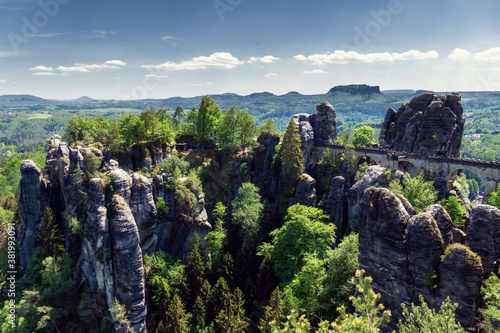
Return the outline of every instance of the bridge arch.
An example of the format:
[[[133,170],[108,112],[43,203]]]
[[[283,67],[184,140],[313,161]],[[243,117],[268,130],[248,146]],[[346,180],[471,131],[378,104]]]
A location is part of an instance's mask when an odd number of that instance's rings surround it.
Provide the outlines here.
[[[419,169],[413,164],[407,161],[399,161],[398,164],[398,170],[402,171],[403,172],[407,172],[411,177],[415,177],[418,176],[419,172]]]

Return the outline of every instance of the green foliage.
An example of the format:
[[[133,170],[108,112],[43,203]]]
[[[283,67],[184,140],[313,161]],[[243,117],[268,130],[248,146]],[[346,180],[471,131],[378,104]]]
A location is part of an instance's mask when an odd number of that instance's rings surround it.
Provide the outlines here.
[[[364,174],[369,167],[369,165],[366,161],[359,166],[357,173],[356,171],[355,180],[357,181],[361,180],[364,175]]]
[[[131,332],[133,331],[130,327],[131,322],[128,318],[129,314],[125,307],[125,305],[119,303],[119,301],[115,298],[113,307],[109,309],[109,313],[110,312],[112,317],[115,324],[115,326],[118,331]]]
[[[162,160],[159,164],[160,169],[164,169],[172,175],[173,174],[174,174],[175,169],[178,168],[182,176],[187,175],[188,169],[188,168],[190,164],[188,161],[183,160],[178,157],[174,155],[171,155],[170,157]]]
[[[448,213],[453,222],[453,226],[457,228],[465,228],[465,218],[466,212],[461,203],[459,199],[455,196],[452,195],[447,198],[442,200],[441,203]]]
[[[208,95],[203,96],[199,105],[196,123],[196,133],[198,137],[201,142],[207,142],[213,138],[217,124],[221,115],[221,111],[219,107]]]
[[[284,191],[286,196],[291,197],[294,193],[297,180],[302,174],[304,170],[303,161],[303,157],[301,149],[301,139],[293,119],[291,119],[283,139],[281,154],[282,167],[285,180],[285,187]]]
[[[481,327],[487,332],[493,332],[497,333],[500,332],[500,289],[500,279],[496,275],[492,273],[489,278],[485,281],[483,287],[481,288],[481,292],[486,307],[483,311],[483,317],[484,317]]]
[[[436,202],[437,198],[437,192],[434,187],[432,182],[425,181],[423,173],[420,173],[417,177],[413,178],[406,172],[403,177],[403,186],[402,190],[399,183],[396,179],[390,182],[389,189],[394,192],[402,195],[410,202],[417,213],[423,211],[427,207],[432,204]]]
[[[340,332],[344,333],[353,332],[378,332],[381,325],[388,323],[391,315],[389,310],[384,310],[384,306],[378,303],[380,299],[380,294],[376,294],[371,287],[372,279],[370,276],[363,277],[364,271],[359,269],[351,282],[356,285],[358,293],[357,297],[351,296],[351,300],[356,312],[355,314],[346,314],[345,307],[341,306],[339,310],[339,317],[331,325],[334,332]]]
[[[332,320],[335,318],[336,309],[341,306],[345,307],[349,313],[354,311],[351,305],[350,296],[354,294],[355,289],[351,281],[358,267],[358,256],[359,252],[358,245],[358,234],[353,233],[343,238],[338,247],[333,250],[326,260],[326,276],[323,289],[319,295],[318,306],[322,318]]]
[[[125,146],[128,146],[139,143],[141,141],[146,139],[146,133],[144,126],[144,122],[137,116],[133,114],[125,114],[120,119],[120,133],[122,134]]]
[[[260,124],[260,129],[259,127],[260,132],[265,131],[270,132],[268,133],[279,135],[280,133],[275,123],[272,118],[268,118]]]
[[[459,303],[452,304],[449,297],[442,303],[439,312],[429,308],[422,295],[419,295],[420,307],[412,303],[411,311],[402,303],[404,321],[399,320],[398,327],[399,333],[442,332],[465,332],[461,325],[455,321],[455,315],[454,313]]]
[[[489,205],[497,207],[499,210],[500,208],[500,189],[496,189],[498,190],[495,192],[490,193],[490,194],[485,202]]]
[[[375,134],[375,130],[371,127],[366,125],[361,125],[363,126],[358,127],[353,130],[353,135],[352,144],[355,146],[362,146],[366,147],[370,146],[374,143],[376,142],[374,137],[372,136]]]
[[[157,207],[158,211],[162,212],[166,217],[169,213],[169,208],[166,204],[164,199],[162,197],[158,197],[157,202]]]
[[[149,276],[154,277],[155,275],[164,278],[169,286],[169,287],[173,293],[177,292],[181,278],[181,270],[185,267],[179,260],[175,260],[169,255],[165,252],[160,250],[151,255],[145,254],[144,257],[145,270],[150,270],[151,274],[146,276],[149,281]]]
[[[155,136],[157,132],[158,127],[160,127],[159,120],[157,116],[156,111],[153,107],[149,107],[149,108],[140,114],[139,118],[143,121],[146,138],[149,138],[154,139]]]
[[[260,201],[261,197],[258,193],[259,189],[251,183],[243,183],[241,187],[238,190],[239,195],[232,203],[232,222],[240,227],[240,235],[243,240],[243,249],[250,249],[256,246],[260,230],[260,224],[259,222],[263,205]]]
[[[99,168],[101,165],[101,160],[94,153],[90,152],[85,155],[83,162],[84,160],[84,166],[85,164],[84,170],[87,176],[87,178],[92,178],[95,173]]]
[[[208,251],[208,265],[213,272],[220,266],[224,252],[224,249],[227,243],[227,230],[223,226],[224,222],[224,218],[226,215],[226,207],[219,201],[216,205],[214,209],[213,214],[216,219],[214,229],[206,235],[204,239],[208,244],[207,253]]]
[[[64,251],[64,237],[60,230],[59,226],[54,216],[50,207],[47,207],[42,217],[40,228],[38,233],[37,240],[40,243],[42,259],[50,256],[55,258],[61,255]]]
[[[291,308],[296,309],[301,313],[311,316],[313,315],[318,306],[318,297],[323,289],[323,282],[326,277],[325,261],[318,259],[315,253],[306,253],[304,256],[304,264],[288,285],[284,288],[284,294],[286,302]]]
[[[189,297],[183,299],[186,303],[188,309],[191,309],[200,293],[205,277],[205,266],[199,246],[199,240],[196,232],[191,244],[191,250],[188,256],[188,260],[186,268],[186,279],[187,287],[189,291]]]
[[[262,333],[272,333],[273,326],[277,326],[276,323],[281,323],[285,318],[285,303],[283,299],[283,295],[278,287],[272,292],[269,304],[264,307],[265,312],[263,316],[260,320],[259,330],[260,329]]]
[[[243,294],[238,287],[232,294],[224,300],[221,311],[217,315],[215,319],[215,326],[216,332],[221,333],[239,333],[244,331],[249,325],[248,320],[245,316]]]
[[[288,209],[288,213],[285,219],[285,223],[282,227],[271,232],[272,240],[271,244],[265,243],[261,246],[259,254],[264,255],[269,252],[275,265],[275,271],[278,277],[285,281],[290,281],[301,269],[305,262],[305,255],[315,253],[320,260],[325,259],[330,249],[330,246],[334,243],[335,229],[335,225],[324,223],[329,218],[319,209],[296,204]]]
[[[217,126],[215,138],[217,146],[221,149],[231,151],[239,149],[240,145],[244,150],[250,141],[254,139],[257,133],[257,129],[254,123],[252,116],[245,112],[240,110],[235,106],[232,106],[223,113]]]

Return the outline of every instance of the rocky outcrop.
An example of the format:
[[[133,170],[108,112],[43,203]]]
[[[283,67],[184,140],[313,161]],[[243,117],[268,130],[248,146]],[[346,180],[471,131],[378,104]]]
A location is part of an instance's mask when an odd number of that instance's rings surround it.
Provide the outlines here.
[[[311,115],[311,119],[310,121],[314,131],[314,145],[328,145],[333,144],[335,140],[337,135],[336,128],[336,114],[334,109],[332,105],[325,101],[320,104],[316,107],[317,113]]]
[[[154,201],[152,187],[150,180],[146,177],[135,173],[131,175],[132,180],[132,184],[130,200],[130,209],[133,215],[139,231],[142,253],[151,255],[155,251],[157,242],[156,228],[157,226],[157,214],[156,205]]]
[[[498,274],[498,260],[500,257],[500,210],[495,207],[486,205],[478,205],[473,208],[470,214],[471,222],[467,230],[465,243],[473,251],[481,257],[483,265],[485,278],[487,278],[492,273]]]
[[[336,138],[336,124],[335,120],[336,116],[334,108],[327,102],[323,102],[317,106],[317,113],[313,114],[309,114],[305,113],[295,114],[292,118],[299,131],[301,137],[302,145],[301,147],[304,159],[303,163],[305,168],[305,173],[311,173],[315,165],[324,152],[324,149],[318,149],[318,148],[326,145],[333,144]]]
[[[434,297],[434,289],[437,279],[437,274],[443,253],[445,249],[445,245],[438,225],[434,218],[429,214],[425,213],[421,213],[411,218],[408,222],[406,247],[408,255],[408,269],[411,274],[415,291],[423,295],[425,300],[434,308],[439,305],[439,301]]]
[[[314,207],[316,206],[316,191],[315,187],[316,181],[314,178],[307,174],[303,174],[299,179],[298,183],[297,183],[293,200],[293,204],[299,203],[302,205]]]
[[[108,173],[111,180],[111,186],[113,193],[119,195],[129,204],[131,195],[132,179],[128,173],[122,169],[115,169]]]
[[[430,92],[415,97],[409,102],[403,103],[397,112],[393,109],[389,109],[383,122],[379,139],[381,147],[425,155],[436,155],[452,157],[458,157],[464,128],[463,110],[460,95],[456,93],[444,96],[436,96]]]
[[[367,275],[373,276],[372,288],[382,295],[381,302],[395,314],[396,319],[401,312],[400,307],[401,303],[408,303],[411,299],[411,286],[412,281],[407,269],[408,265],[408,258],[406,246],[406,230],[410,217],[400,201],[392,192],[384,188],[369,187],[364,193],[360,203],[359,222],[359,267],[365,270]]]
[[[480,257],[465,246],[460,244],[453,244],[448,247],[440,265],[440,275],[439,292],[443,300],[450,296],[451,301],[459,304],[455,312],[455,318],[468,332],[474,332],[477,324],[475,320],[478,303],[480,296],[480,290],[482,282],[482,265]]]
[[[329,192],[326,204],[326,213],[330,216],[330,220],[336,227],[336,235],[337,243],[342,239],[347,230],[347,225],[344,220],[345,187],[344,189],[345,180],[342,176],[338,176],[333,178],[331,183]]]
[[[129,313],[129,319],[131,323],[131,327],[137,332],[146,332],[146,314],[144,270],[141,251],[139,231],[131,211],[125,200],[119,195],[115,194],[112,198],[111,203],[111,218],[109,223],[113,255],[112,258],[114,282],[115,290],[114,294],[118,301],[123,304]]]
[[[102,317],[109,317],[109,309],[113,306],[115,297],[113,267],[112,247],[109,227],[108,212],[106,207],[105,186],[104,180],[100,179],[91,179],[89,185],[87,207],[87,219],[82,236],[81,269],[83,278],[89,286],[94,296],[97,312]]]
[[[368,168],[360,181],[355,184],[349,189],[347,197],[348,209],[348,219],[350,227],[354,227],[357,223],[361,209],[360,206],[360,202],[366,189],[373,186],[381,186],[386,187],[389,185],[386,178],[383,174],[386,168],[376,165]]]
[[[272,187],[272,165],[273,157],[276,152],[276,147],[279,143],[280,139],[278,135],[263,131],[258,137],[257,141],[260,145],[254,154],[251,167],[253,173],[252,182],[258,186],[266,197],[276,193],[277,191],[276,187]]]
[[[437,223],[444,243],[445,247],[450,244],[454,242],[453,237],[453,224],[451,219],[447,211],[440,205],[432,205],[426,208],[423,212],[432,216]]]
[[[18,230],[18,234],[19,259],[21,267],[26,269],[29,259],[32,255],[40,225],[41,220],[45,210],[50,204],[51,193],[50,182],[45,180],[40,170],[33,161],[27,160],[23,160],[20,167],[21,173],[21,178],[19,186],[20,192],[18,204],[20,220],[21,220]]]

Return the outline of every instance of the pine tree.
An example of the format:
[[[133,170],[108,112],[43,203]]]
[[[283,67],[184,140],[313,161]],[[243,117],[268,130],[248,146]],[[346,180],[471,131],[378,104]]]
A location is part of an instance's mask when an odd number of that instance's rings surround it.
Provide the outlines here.
[[[164,324],[166,332],[173,333],[188,333],[188,320],[189,318],[184,309],[184,305],[178,295],[174,295],[166,313],[166,316]]]
[[[119,301],[115,298],[114,304],[112,308],[110,309],[109,310],[111,314],[117,331],[130,332],[130,325],[131,323],[128,317],[129,314],[125,307],[125,305],[120,304]]]
[[[273,264],[270,253],[266,253],[259,268],[256,284],[256,295],[259,295],[259,298],[265,300],[269,299],[273,290],[278,284],[279,282],[275,274]]]
[[[41,249],[42,259],[50,256],[55,258],[61,255],[64,250],[64,237],[61,232],[59,227],[50,207],[47,207],[43,215],[40,228],[37,239],[41,245]]]
[[[225,333],[239,333],[244,331],[248,325],[248,320],[245,316],[243,294],[241,290],[237,288],[234,293],[224,300],[223,309],[216,315],[215,324],[216,332]]]
[[[213,321],[218,314],[223,310],[226,303],[230,300],[231,296],[231,292],[229,287],[225,279],[221,277],[219,278],[214,287],[211,294],[211,300],[209,309],[208,313],[207,322]]]
[[[293,119],[291,119],[283,139],[281,156],[284,176],[285,180],[285,195],[291,197],[294,192],[297,179],[301,176],[304,170],[303,161],[303,157],[301,149],[301,139]]]
[[[199,239],[196,233],[192,243],[192,248],[188,256],[186,280],[188,286],[190,292],[189,297],[186,301],[188,308],[191,309],[195,302],[200,292],[201,288],[203,284],[205,273],[205,267],[201,253],[199,247]]]
[[[206,308],[205,303],[200,296],[198,296],[193,306],[192,315],[192,323],[196,328],[198,332],[206,326]]]
[[[272,333],[271,326],[271,322],[277,323],[281,323],[285,316],[285,304],[283,299],[283,295],[278,286],[272,293],[270,298],[269,305],[264,307],[265,311],[264,316],[261,318],[259,328],[262,333]]]

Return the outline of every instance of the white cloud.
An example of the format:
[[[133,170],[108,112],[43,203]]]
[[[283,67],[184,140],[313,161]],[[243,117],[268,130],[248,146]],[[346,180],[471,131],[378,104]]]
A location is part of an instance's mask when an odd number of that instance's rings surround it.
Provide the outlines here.
[[[162,64],[156,65],[141,65],[140,68],[153,69],[158,69],[168,71],[191,70],[206,69],[210,68],[221,69],[231,69],[243,64],[244,62],[233,56],[229,53],[225,52],[217,52],[207,56],[202,56],[193,58],[190,60],[186,60],[179,63],[171,62],[166,62]]]
[[[116,33],[112,31],[100,30],[93,30],[85,36],[84,37],[84,38],[97,39],[106,39],[111,35],[115,34]]]
[[[474,56],[475,59],[482,61],[487,61],[496,62],[500,61],[500,47],[494,47],[496,48],[491,48],[485,51],[477,53]]]
[[[68,67],[64,66],[60,66],[56,69],[62,72],[90,72],[91,70],[112,69],[119,69],[124,66],[126,66],[126,63],[120,60],[110,60],[100,64],[85,64],[77,63],[73,66]]]
[[[263,76],[266,78],[270,78],[274,76],[278,76],[278,74],[276,73],[269,73]]]
[[[469,58],[471,54],[470,52],[464,49],[460,48],[455,48],[452,52],[452,53],[448,55],[448,57],[449,59],[458,61],[465,60]]]
[[[70,75],[66,73],[62,73],[46,72],[36,72],[31,75],[36,76],[68,76]]]
[[[301,73],[308,74],[326,74],[328,73],[320,69],[315,69],[313,70],[308,71],[304,71]]]
[[[66,35],[68,33],[64,32],[59,32],[55,33],[49,33],[37,34],[32,37],[34,37],[49,38],[62,35]]]
[[[30,68],[31,71],[36,71],[49,72],[53,71],[53,68],[52,67],[42,66],[38,66]]]
[[[219,84],[212,82],[211,82],[210,81],[205,83],[199,83],[193,85],[195,86],[215,86]]]
[[[402,53],[391,53],[387,52],[379,53],[367,53],[365,54],[352,51],[337,50],[332,53],[322,54],[314,54],[309,56],[297,55],[293,59],[301,61],[310,60],[314,65],[335,64],[344,64],[350,62],[365,62],[367,63],[383,61],[408,60],[421,60],[437,58],[439,55],[436,51],[432,50],[426,53],[416,50],[412,50]]]
[[[281,58],[268,55],[269,56],[259,57],[251,57],[248,61],[248,63],[260,62],[265,63],[273,63],[279,60],[281,60]]]
[[[4,51],[0,51],[0,58],[3,57],[13,57],[21,55],[21,52]]]
[[[150,74],[146,74],[148,75],[145,75],[145,77],[152,78],[166,78],[169,76],[165,75]]]
[[[160,38],[160,40],[165,41],[177,40],[179,38],[172,36],[164,36]]]
[[[0,80],[0,83],[6,83],[8,81],[4,80]]]

